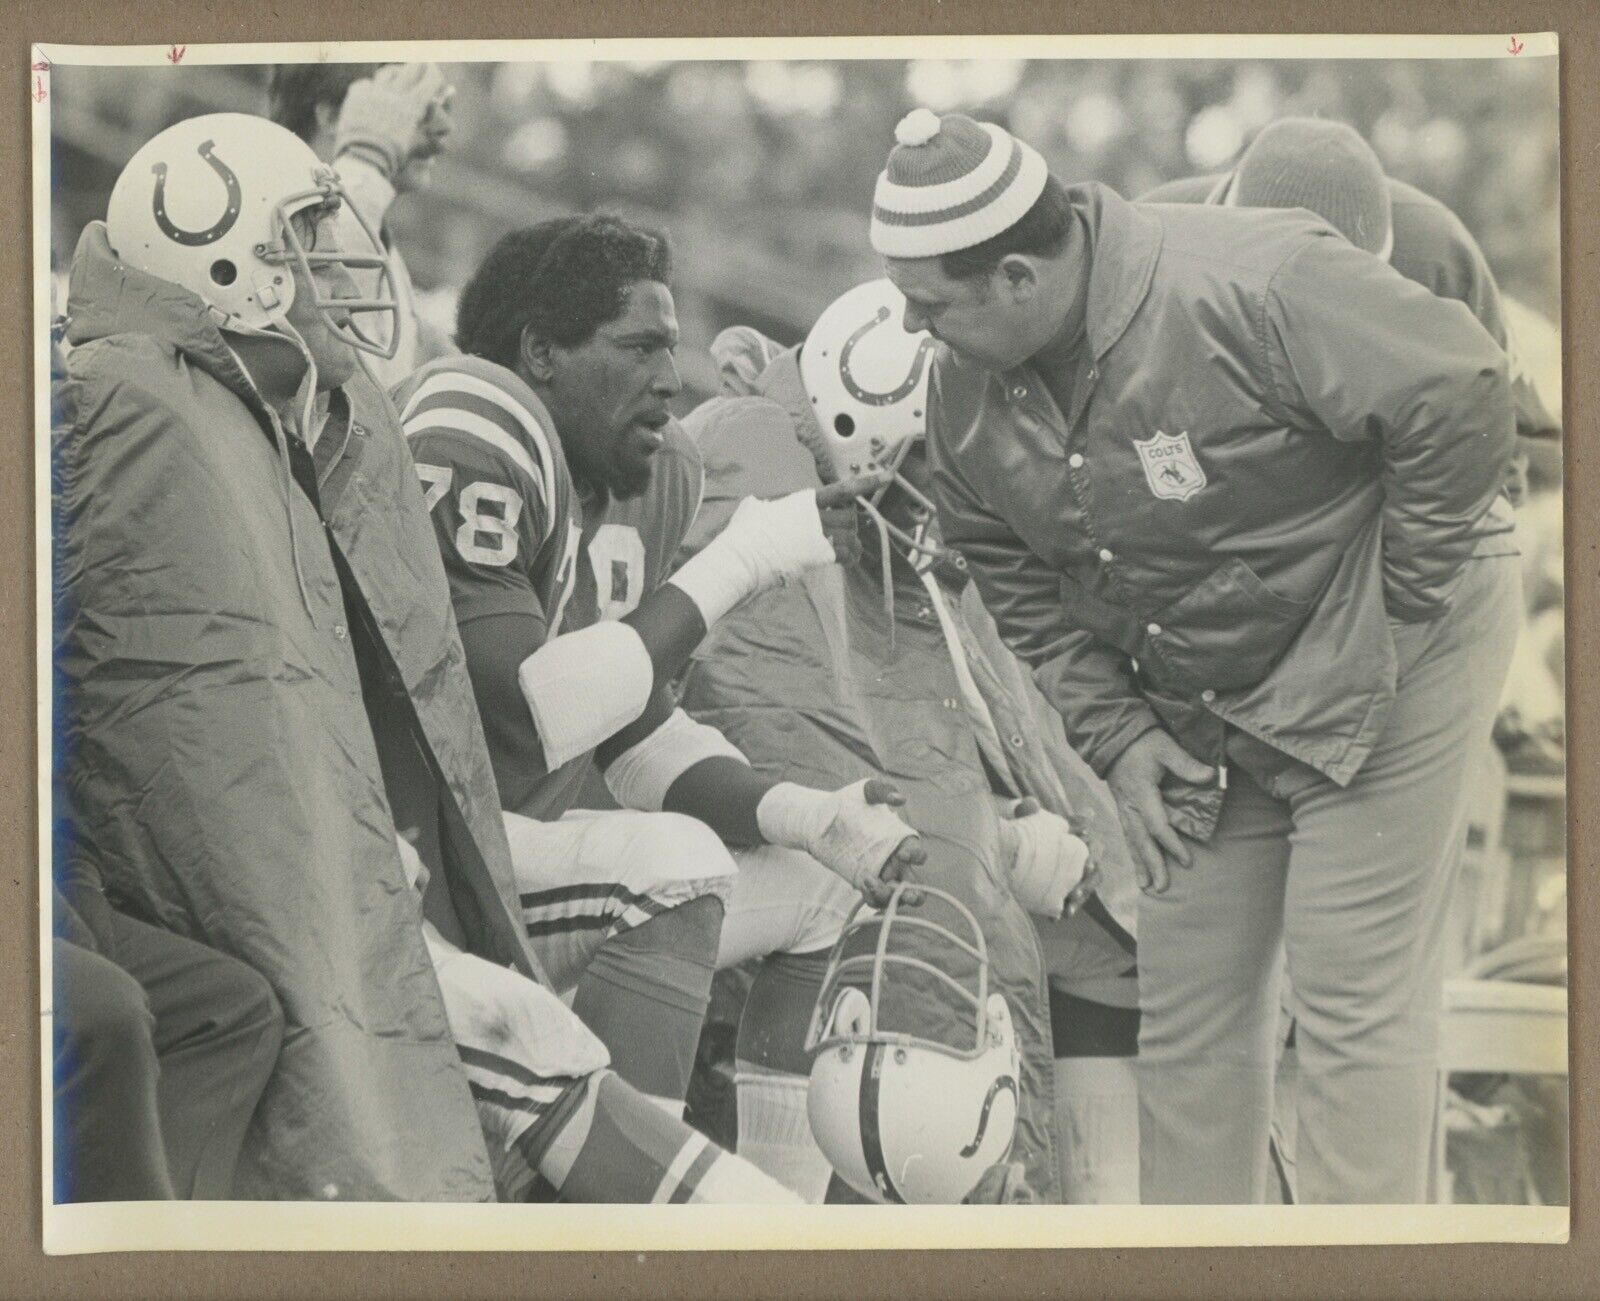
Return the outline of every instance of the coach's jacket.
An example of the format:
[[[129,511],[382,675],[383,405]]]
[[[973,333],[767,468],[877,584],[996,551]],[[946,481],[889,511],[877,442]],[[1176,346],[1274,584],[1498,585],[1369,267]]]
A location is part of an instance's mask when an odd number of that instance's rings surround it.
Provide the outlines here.
[[[317,442],[318,506],[291,474],[275,422],[198,297],[119,263],[98,223],[84,233],[72,271],[64,427],[57,434],[57,652],[67,787],[81,839],[101,866],[116,906],[241,958],[270,980],[289,1022],[280,1061],[248,1137],[239,1194],[256,1197],[452,1200],[493,1198],[487,1153],[423,940],[418,902],[403,873],[353,646],[363,636],[382,659],[386,691],[411,704],[422,744],[443,780],[440,819],[451,893],[472,950],[536,976],[516,919],[509,851],[442,571],[407,450],[386,397],[362,374],[331,398],[341,427]]]
[[[1030,796],[1070,819],[1104,871],[1103,899],[1086,914],[1054,921],[1030,918],[1011,893],[999,846],[998,803],[941,627],[926,590],[907,573],[897,582],[891,622],[875,561],[848,568],[829,567],[753,598],[725,617],[696,652],[684,683],[684,708],[719,728],[763,774],[829,788],[870,776],[889,776],[908,797],[905,818],[923,834],[930,860],[911,877],[953,892],[975,912],[986,938],[998,986],[1007,996],[1024,1056],[1017,1156],[1042,1198],[1059,1201],[1047,977],[1099,1002],[1131,1004],[1136,997],[1130,952],[1135,897],[1128,855],[1108,792],[1069,749],[1048,708],[998,639],[965,579],[945,590],[949,610],[1003,751],[989,760],[1015,796]],[[795,436],[793,421],[814,419],[800,393],[794,352],[772,362],[759,395],[714,399],[685,418],[707,471],[704,502],[686,547],[703,547],[745,495],[774,496],[819,484],[815,464]],[[922,1001],[918,1031],[936,1039],[953,1032],[958,1010],[932,997]]]
[[[944,536],[964,555],[1007,641],[1030,663],[1077,749],[1102,775],[1141,734],[1164,723],[1197,758],[1222,767],[1225,751],[1271,789],[1318,774],[1349,783],[1385,726],[1398,675],[1393,624],[1425,622],[1443,613],[1503,479],[1514,433],[1505,355],[1462,304],[1435,297],[1304,212],[1130,204],[1105,187],[1091,184],[1068,191],[1084,223],[1089,268],[1086,351],[1064,413],[1030,366],[993,374],[941,347],[932,365],[928,439]],[[1208,837],[1221,803],[1221,785],[1170,791],[1181,830]],[[1230,744],[1224,721],[1245,736]]]

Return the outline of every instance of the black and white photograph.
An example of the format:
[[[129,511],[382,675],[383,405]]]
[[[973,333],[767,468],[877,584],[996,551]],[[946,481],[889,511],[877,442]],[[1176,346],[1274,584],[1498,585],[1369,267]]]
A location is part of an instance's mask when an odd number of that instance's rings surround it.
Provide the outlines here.
[[[319,1248],[1180,1244],[1211,1242],[1566,1241],[1570,1198],[1560,190],[1556,37],[1527,34],[1441,38],[944,38],[718,41],[35,47],[33,74],[44,1231],[47,1251],[236,1246]]]

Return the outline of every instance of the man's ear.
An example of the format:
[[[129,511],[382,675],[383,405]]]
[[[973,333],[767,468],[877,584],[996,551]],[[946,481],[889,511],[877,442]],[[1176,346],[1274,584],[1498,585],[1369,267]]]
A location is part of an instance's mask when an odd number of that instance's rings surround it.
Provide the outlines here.
[[[525,326],[520,335],[518,356],[519,366],[526,378],[537,384],[547,384],[552,380],[554,372],[553,345],[548,341],[537,336],[530,328]]]
[[[996,275],[1012,302],[1030,301],[1040,291],[1041,285],[1040,271],[1033,259],[1021,254],[1007,254],[998,264]]]

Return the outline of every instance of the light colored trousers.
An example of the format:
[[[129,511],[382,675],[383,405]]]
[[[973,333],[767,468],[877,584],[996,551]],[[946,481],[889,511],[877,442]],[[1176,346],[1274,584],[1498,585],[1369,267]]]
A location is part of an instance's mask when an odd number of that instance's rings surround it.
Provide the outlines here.
[[[1415,1203],[1425,1199],[1437,1088],[1444,926],[1459,859],[1468,762],[1490,729],[1521,618],[1520,570],[1515,556],[1471,560],[1448,614],[1426,625],[1394,625],[1401,676],[1392,714],[1375,749],[1347,789],[1324,779],[1278,799],[1233,766],[1217,832],[1208,844],[1191,843],[1193,866],[1175,869],[1167,893],[1140,898],[1139,965],[1142,1018],[1138,1065],[1142,1201],[1149,1203],[1246,1203],[1264,1200],[1279,1006],[1280,953],[1285,955],[1298,1031],[1297,1191],[1302,1202]]]

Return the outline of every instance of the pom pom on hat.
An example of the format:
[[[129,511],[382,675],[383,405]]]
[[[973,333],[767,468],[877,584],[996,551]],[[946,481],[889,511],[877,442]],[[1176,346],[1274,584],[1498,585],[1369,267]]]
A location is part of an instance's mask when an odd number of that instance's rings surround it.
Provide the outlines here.
[[[895,138],[899,144],[913,147],[926,144],[938,134],[941,125],[939,117],[927,108],[917,108],[901,119],[895,130]]]
[[[1039,153],[994,123],[980,123],[959,113],[939,117],[925,108],[908,113],[896,127],[896,143],[876,185],[871,223],[871,243],[875,251],[888,258],[925,258],[972,247],[1008,229],[1024,216],[1041,194],[1048,179],[1048,168]]]

